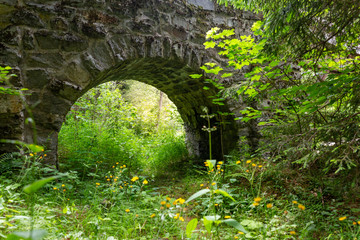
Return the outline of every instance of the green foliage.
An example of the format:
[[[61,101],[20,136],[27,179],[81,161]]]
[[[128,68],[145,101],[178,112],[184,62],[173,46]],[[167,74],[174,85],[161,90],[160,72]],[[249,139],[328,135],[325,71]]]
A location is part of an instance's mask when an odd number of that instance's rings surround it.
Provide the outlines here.
[[[252,69],[245,74],[246,79],[238,84],[235,98],[242,97],[250,106],[240,111],[241,115],[238,119],[244,122],[257,121],[263,136],[263,154],[270,154],[274,156],[285,156],[286,160],[306,168],[311,168],[314,175],[339,174],[339,177],[347,177],[351,175],[356,179],[358,175],[355,170],[359,163],[358,146],[359,128],[356,123],[360,120],[358,115],[359,69],[360,57],[351,55],[352,49],[344,47],[337,47],[336,52],[326,51],[317,56],[315,52],[302,55],[302,58],[291,59],[288,55],[277,55],[265,51],[269,36],[258,30],[263,23],[255,23],[253,29],[260,38],[255,38],[251,36],[242,36],[238,39],[230,38],[233,34],[227,30],[218,34],[216,27],[207,33],[208,39],[223,50],[218,53],[228,59],[229,67],[241,70],[246,66]],[[205,65],[202,69],[207,73],[219,75],[224,69],[218,67],[215,63]],[[353,180],[352,185],[359,189],[359,183]],[[337,45],[341,45],[345,42],[337,42]],[[254,102],[260,103],[255,107]],[[215,81],[221,83],[221,79]]]
[[[360,42],[358,37],[360,33],[359,21],[360,11],[360,6],[359,2],[350,0],[339,1],[327,0],[316,0],[312,1],[302,0],[275,0],[271,1],[263,0],[218,0],[217,2],[221,4],[230,5],[243,10],[248,10],[263,14],[264,24],[256,24],[256,30],[263,32],[266,37],[266,43],[265,48],[266,52],[280,56],[294,56],[298,58],[308,54],[312,55],[315,59],[325,53],[342,51],[345,46],[350,53],[355,54]]]
[[[0,86],[0,94],[16,95],[20,95],[21,94],[21,90],[22,91],[28,90],[24,88],[20,90],[18,90],[13,87],[12,86],[9,81],[11,77],[16,77],[15,73],[14,75],[9,72],[13,69],[9,66],[3,67],[0,66],[0,85],[6,84],[5,85],[7,86]]]
[[[179,129],[176,118],[172,119],[172,110],[168,111],[165,103],[163,109],[163,118],[168,117],[169,119],[160,121],[164,122],[168,121],[169,126],[161,122],[159,128],[154,128],[158,119],[153,113],[157,110],[151,111],[140,104],[145,103],[156,102],[152,107],[157,106],[157,101],[147,99],[143,101],[139,97],[134,99],[135,106],[132,104],[133,100],[128,96],[124,98],[118,86],[110,83],[93,89],[87,93],[73,106],[71,111],[68,115],[59,135],[59,152],[61,163],[65,169],[77,170],[83,177],[87,177],[89,171],[94,173],[92,169],[97,169],[106,173],[118,162],[125,164],[131,169],[153,169],[153,173],[162,171],[169,167],[174,166],[185,158],[187,154],[183,133],[181,128]]]

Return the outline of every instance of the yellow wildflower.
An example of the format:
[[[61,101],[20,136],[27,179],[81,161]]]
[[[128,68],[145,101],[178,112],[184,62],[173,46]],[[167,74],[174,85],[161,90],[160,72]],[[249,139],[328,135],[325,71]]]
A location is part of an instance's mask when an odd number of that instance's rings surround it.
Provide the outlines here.
[[[145,179],[143,182],[144,185],[148,184],[148,181]]]
[[[305,206],[301,204],[299,204],[298,207],[299,209],[304,210],[305,210]]]
[[[254,163],[251,165],[254,167],[256,167],[256,164]]]
[[[135,176],[130,180],[133,182],[137,181],[139,178],[140,177]]]
[[[55,187],[52,189],[57,190],[57,188]]]
[[[236,163],[236,164],[240,164],[241,161],[239,159]]]
[[[184,218],[182,217],[180,217],[179,220],[183,222],[184,222]]]
[[[238,236],[234,236],[235,240],[236,239],[240,238]]]
[[[169,201],[172,199],[170,197],[166,197],[166,200]]]
[[[258,165],[258,168],[262,168],[262,165]]]
[[[227,216],[229,215],[223,217],[226,219],[230,219],[231,217],[232,216]]]
[[[239,230],[238,234],[243,235],[245,233],[240,231]]]
[[[259,197],[257,197],[253,200],[256,202],[260,202],[261,200],[261,198]]]
[[[165,201],[160,201],[162,202],[159,204],[164,205],[167,203]]]
[[[249,171],[250,170],[246,170],[247,174]]]
[[[203,187],[204,185],[205,184],[200,184],[200,187]]]
[[[218,164],[222,165],[223,163],[223,161],[219,161]]]
[[[292,235],[296,235],[296,232],[294,231],[290,231],[291,236]]]
[[[360,225],[360,221],[358,221],[357,224]]]
[[[212,186],[216,185],[216,182],[214,182],[211,184]]]
[[[340,216],[339,221],[342,221],[346,219],[348,217],[344,216],[342,217],[341,218]]]
[[[259,202],[255,202],[251,204],[254,206],[258,206],[259,204]]]
[[[246,162],[247,164],[251,163],[251,160],[247,160]]]
[[[180,198],[175,201],[179,202],[181,204],[185,203],[186,200],[181,198]]]
[[[293,201],[291,202],[295,204],[299,203],[295,200]]]
[[[265,206],[268,208],[272,208],[273,206],[273,204],[269,203]]]
[[[167,208],[170,208],[171,206],[168,202],[166,205]]]
[[[354,225],[358,224],[354,221],[353,224]]]
[[[65,187],[65,184],[62,184],[62,187]]]
[[[153,218],[157,215],[155,214],[153,214],[149,217]]]
[[[34,156],[31,152],[29,155],[33,157]]]

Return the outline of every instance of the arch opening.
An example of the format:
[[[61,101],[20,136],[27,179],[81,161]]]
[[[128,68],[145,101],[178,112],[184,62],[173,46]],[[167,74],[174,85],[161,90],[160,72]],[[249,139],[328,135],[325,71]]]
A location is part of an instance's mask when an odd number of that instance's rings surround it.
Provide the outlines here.
[[[190,155],[197,158],[199,163],[209,158],[209,141],[208,132],[202,130],[202,127],[208,125],[208,121],[200,116],[204,114],[203,107],[207,107],[209,114],[221,112],[230,112],[229,108],[226,104],[222,106],[212,104],[212,98],[216,93],[216,89],[212,86],[206,84],[202,79],[193,79],[188,76],[199,71],[193,69],[179,59],[175,58],[171,59],[159,57],[151,58],[138,58],[123,61],[105,70],[98,72],[94,78],[90,77],[84,78],[82,70],[74,69],[70,66],[64,71],[71,71],[71,80],[64,81],[58,84],[57,80],[51,82],[51,86],[43,90],[40,97],[32,95],[28,97],[28,102],[37,100],[41,102],[33,112],[39,133],[37,141],[51,151],[49,155],[48,163],[54,164],[58,165],[57,151],[58,139],[58,133],[64,120],[66,115],[78,98],[79,98],[91,89],[103,83],[125,81],[130,79],[145,83],[150,85],[165,93],[176,106],[183,121],[186,135],[186,142]],[[220,124],[219,118],[215,118],[211,119],[211,126],[216,126],[219,130],[212,132],[212,153],[213,159],[223,159],[223,156],[236,147],[238,137],[237,128],[235,122],[229,115],[228,118],[222,121],[228,123],[224,126]],[[26,130],[30,132],[25,125],[25,137],[28,137],[27,142],[31,142],[31,134],[26,134]],[[204,90],[205,85],[208,90]]]
[[[174,104],[169,100],[167,96],[157,89],[149,85],[132,80],[117,82],[107,82],[91,89],[76,101],[67,115],[59,133],[59,140],[58,155],[61,170],[75,170],[85,177],[94,172],[97,166],[101,166],[101,171],[110,170],[115,164],[125,165],[130,169],[142,169],[146,172],[159,174],[160,171],[164,171],[168,168],[185,161],[188,156],[184,136],[183,122]],[[88,172],[83,172],[87,168]]]

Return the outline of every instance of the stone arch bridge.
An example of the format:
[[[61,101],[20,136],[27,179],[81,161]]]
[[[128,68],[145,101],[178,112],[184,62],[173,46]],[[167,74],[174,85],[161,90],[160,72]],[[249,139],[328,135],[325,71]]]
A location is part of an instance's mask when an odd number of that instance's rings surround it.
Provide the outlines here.
[[[219,111],[227,112],[236,111],[236,107],[228,103],[223,106],[214,106],[209,97],[215,94],[215,89],[203,90],[204,81],[189,78],[189,74],[198,73],[201,65],[208,61],[221,61],[214,51],[204,51],[205,34],[212,27],[235,28],[238,35],[247,34],[256,16],[247,12],[240,12],[220,7],[210,0],[0,0],[0,66],[11,66],[18,77],[12,79],[12,85],[29,89],[25,98],[26,104],[31,107],[36,125],[38,143],[45,145],[50,151],[48,163],[57,164],[57,136],[66,115],[75,101],[91,88],[105,82],[131,79],[140,81],[151,85],[166,93],[175,104],[185,124],[188,145],[191,153],[202,158],[208,158],[208,134],[200,129],[206,124],[200,116],[202,112],[202,106],[208,106],[210,114]],[[33,140],[32,127],[25,122],[28,113],[20,100],[15,96],[1,94],[0,99],[0,138],[22,140],[30,144]],[[250,135],[247,129],[235,122],[233,118],[227,118],[229,124],[220,131],[213,132],[214,155],[219,159],[221,152],[221,145],[226,154],[235,147],[240,135]],[[1,144],[0,153],[14,151],[14,146]]]

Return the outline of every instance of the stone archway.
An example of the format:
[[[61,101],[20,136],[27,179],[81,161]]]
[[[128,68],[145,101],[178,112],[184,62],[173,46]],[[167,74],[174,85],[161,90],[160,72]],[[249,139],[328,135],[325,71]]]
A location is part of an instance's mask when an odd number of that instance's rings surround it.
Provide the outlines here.
[[[235,27],[238,34],[249,34],[248,29],[257,17],[251,13],[236,12],[220,8],[210,0],[167,1],[161,0],[72,0],[54,1],[32,0],[27,1],[7,0],[0,4],[0,64],[13,67],[19,77],[12,82],[15,86],[28,88],[27,105],[34,106],[33,113],[37,125],[38,141],[52,151],[49,161],[56,164],[57,135],[66,114],[74,102],[90,88],[107,81],[133,79],[152,85],[166,93],[177,107],[184,121],[188,141],[194,154],[206,158],[207,152],[207,134],[201,130],[205,120],[200,117],[202,106],[207,106],[211,112],[221,111],[229,112],[236,107],[226,104],[220,107],[212,105],[209,97],[215,93],[215,89],[203,90],[204,83],[199,80],[190,79],[189,74],[196,73],[201,65],[210,60],[222,63],[215,51],[206,51],[202,45],[206,31],[215,26],[226,28]],[[0,96],[0,130],[2,138],[15,139],[32,142],[32,130],[25,122],[27,113],[17,99]],[[220,131],[214,134],[214,146],[218,146],[222,143],[226,153],[236,146],[239,128],[233,119],[229,119],[229,124],[222,133],[223,140],[220,142]],[[1,144],[0,152],[9,151],[9,147]]]

